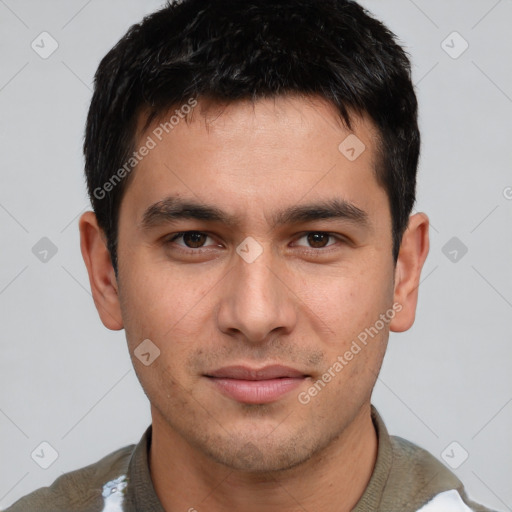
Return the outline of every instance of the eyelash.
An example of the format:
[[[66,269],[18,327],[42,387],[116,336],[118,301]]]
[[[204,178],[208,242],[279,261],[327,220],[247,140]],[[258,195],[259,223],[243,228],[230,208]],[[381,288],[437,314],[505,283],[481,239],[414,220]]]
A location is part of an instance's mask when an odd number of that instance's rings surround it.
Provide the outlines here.
[[[299,239],[303,238],[310,234],[321,234],[337,239],[340,243],[348,242],[342,236],[334,233],[321,231],[308,231],[300,234]],[[169,238],[165,240],[164,244],[169,245],[173,243],[178,239],[189,233],[195,233],[205,235],[211,238],[209,234],[205,232],[190,230],[192,231],[187,231],[176,233]],[[305,253],[317,253],[329,251],[329,248],[337,244],[330,244],[321,248],[306,247],[302,246]],[[187,254],[199,254],[208,249],[204,247],[192,248],[184,248],[184,246],[178,246],[180,251]]]

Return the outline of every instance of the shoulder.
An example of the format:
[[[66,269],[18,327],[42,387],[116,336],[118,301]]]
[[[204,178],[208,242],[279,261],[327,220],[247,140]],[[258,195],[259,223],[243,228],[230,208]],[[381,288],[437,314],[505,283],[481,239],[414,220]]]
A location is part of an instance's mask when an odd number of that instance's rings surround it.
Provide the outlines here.
[[[111,491],[111,487],[116,484],[118,488],[124,487],[130,458],[136,445],[128,445],[111,453],[94,463],[84,467],[64,474],[55,480],[50,486],[40,488],[21,498],[3,512],[61,512],[72,510],[76,512],[99,512],[103,509],[105,492]]]
[[[393,456],[393,474],[400,478],[402,482],[418,485],[421,487],[443,487],[447,490],[462,487],[462,483],[454,474],[429,452],[422,448],[407,440],[397,436],[390,436]]]
[[[491,510],[469,500],[463,485],[456,475],[430,453],[424,449],[405,439],[395,436],[390,436],[393,456],[392,469],[389,477],[388,488],[392,489],[398,494],[404,494],[402,489],[408,489],[407,500],[413,505],[412,509],[422,512],[491,512]]]

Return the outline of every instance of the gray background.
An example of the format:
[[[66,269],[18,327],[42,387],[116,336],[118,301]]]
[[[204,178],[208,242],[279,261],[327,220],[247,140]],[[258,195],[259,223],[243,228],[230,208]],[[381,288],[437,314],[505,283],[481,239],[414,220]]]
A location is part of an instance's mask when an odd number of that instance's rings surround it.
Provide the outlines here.
[[[150,421],[149,404],[135,376],[125,345],[124,333],[105,330],[95,310],[79,248],[78,215],[89,207],[82,172],[81,144],[92,79],[100,59],[131,25],[159,6],[161,1],[123,0],[56,1],[0,0],[0,163],[0,221],[3,244],[0,253],[1,354],[0,363],[0,509],[37,487],[50,484],[58,475],[93,462],[121,446],[137,442]],[[417,207],[431,218],[431,251],[424,270],[416,323],[408,333],[393,335],[373,400],[393,433],[414,441],[454,466],[461,462],[466,450],[470,456],[455,470],[473,498],[499,510],[512,510],[512,390],[510,317],[512,312],[512,187],[512,105],[511,38],[512,0],[474,0],[366,0],[361,3],[389,25],[411,54],[419,101],[423,140]],[[49,469],[42,469],[30,456],[46,440],[59,454]],[[30,46],[46,30],[60,46],[45,60]],[[36,244],[45,236],[58,248],[41,261]],[[457,59],[465,43],[454,30],[470,45]],[[52,454],[47,448],[39,463]]]

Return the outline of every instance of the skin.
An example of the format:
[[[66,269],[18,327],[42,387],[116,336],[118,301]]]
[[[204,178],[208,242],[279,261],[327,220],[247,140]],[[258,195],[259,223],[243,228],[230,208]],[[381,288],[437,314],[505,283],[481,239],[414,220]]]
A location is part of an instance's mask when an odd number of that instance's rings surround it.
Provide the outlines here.
[[[405,331],[413,324],[421,269],[428,252],[428,218],[422,213],[411,216],[396,265],[392,257],[391,217],[386,191],[377,183],[375,172],[377,130],[366,117],[355,117],[351,132],[339,122],[334,106],[319,98],[291,96],[249,102],[241,101],[220,106],[203,100],[138,164],[121,204],[118,241],[119,273],[116,280],[102,232],[92,211],[80,217],[81,247],[97,309],[107,329],[125,329],[129,350],[139,379],[151,403],[153,438],[150,453],[150,473],[158,496],[165,510],[248,511],[351,510],[364,492],[376,461],[377,439],[370,415],[370,398],[385,352],[389,331]],[[277,363],[298,369],[306,376],[297,388],[268,404],[246,404],[223,395],[205,374],[227,365],[244,365],[257,368]],[[234,226],[214,221],[183,219],[142,228],[142,218],[146,208],[170,195],[216,206],[233,216]],[[271,222],[277,210],[339,197],[367,213],[367,223],[335,218],[272,226]],[[396,303],[402,308],[356,356],[306,405],[298,401],[298,393],[306,391],[347,351],[360,333],[372,325]],[[352,132],[367,148],[355,161],[349,161],[337,147]],[[160,355],[147,367],[134,356],[134,349],[147,338],[160,349]],[[249,264],[235,250],[248,235],[259,243],[263,253]],[[171,237],[182,231],[206,232],[199,242]],[[335,234],[312,242],[306,235],[320,231]],[[143,132],[139,129],[138,140],[143,143],[158,121]]]

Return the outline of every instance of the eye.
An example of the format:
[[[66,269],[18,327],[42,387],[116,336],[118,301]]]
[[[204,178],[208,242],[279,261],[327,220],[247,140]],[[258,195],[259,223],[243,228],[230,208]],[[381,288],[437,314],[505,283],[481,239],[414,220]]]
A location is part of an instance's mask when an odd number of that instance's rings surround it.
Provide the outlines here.
[[[171,238],[166,241],[166,243],[176,242],[176,240],[182,239],[183,244],[177,243],[177,245],[185,248],[194,249],[203,248],[205,243],[207,239],[211,238],[205,233],[197,231],[188,231],[175,234]]]
[[[332,234],[324,232],[310,232],[303,235],[299,240],[301,240],[305,238],[310,247],[315,249],[319,249],[333,245],[333,243],[329,244],[327,243],[329,239],[337,238]],[[302,245],[301,243],[297,245]]]

